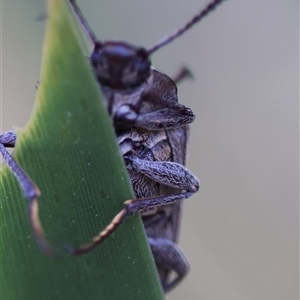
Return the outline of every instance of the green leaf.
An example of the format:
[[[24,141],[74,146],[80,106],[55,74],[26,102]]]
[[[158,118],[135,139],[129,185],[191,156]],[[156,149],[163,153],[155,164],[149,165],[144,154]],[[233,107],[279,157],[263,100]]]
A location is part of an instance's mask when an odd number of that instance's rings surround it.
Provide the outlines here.
[[[39,187],[42,194],[39,200],[40,218],[48,239],[61,254],[57,257],[48,257],[39,250],[32,235],[27,215],[27,201],[22,195],[18,183],[7,167],[3,166],[0,173],[1,185],[1,292],[1,300],[48,299],[163,299],[162,293],[157,274],[141,221],[139,216],[129,217],[109,239],[89,253],[81,256],[73,256],[62,251],[62,244],[77,245],[86,243],[109,223],[116,213],[122,209],[124,201],[133,197],[126,170],[120,153],[109,117],[104,107],[98,87],[91,70],[84,45],[67,0],[50,0],[48,23],[44,47],[41,80],[31,118],[24,129],[17,130],[17,145],[13,153],[15,159]]]

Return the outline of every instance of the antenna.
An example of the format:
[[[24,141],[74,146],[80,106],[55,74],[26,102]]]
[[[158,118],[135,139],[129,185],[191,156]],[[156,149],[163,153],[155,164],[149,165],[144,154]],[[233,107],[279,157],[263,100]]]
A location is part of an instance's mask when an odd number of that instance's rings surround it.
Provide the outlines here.
[[[196,15],[187,23],[181,28],[180,28],[169,35],[165,37],[158,42],[147,50],[147,53],[150,55],[162,47],[171,42],[178,37],[184,33],[188,30],[194,25],[198,22],[200,21],[211,12],[219,5],[226,0],[214,0],[205,7],[201,12]]]
[[[87,32],[93,43],[96,44],[97,40],[98,41],[96,36],[95,34],[90,27],[87,21],[83,15],[75,0],[69,0],[69,1],[73,8],[80,21]]]
[[[226,0],[214,0],[208,4],[201,12],[196,15],[187,23],[181,28],[180,28],[169,35],[165,37],[158,42],[147,50],[149,57],[151,54],[180,36],[188,30],[194,25],[200,21],[210,13],[218,6]],[[87,32],[93,43],[95,44],[98,40],[95,34],[90,27],[87,21],[83,15],[80,9],[76,3],[76,0],[69,0],[69,1],[73,8],[80,21]]]

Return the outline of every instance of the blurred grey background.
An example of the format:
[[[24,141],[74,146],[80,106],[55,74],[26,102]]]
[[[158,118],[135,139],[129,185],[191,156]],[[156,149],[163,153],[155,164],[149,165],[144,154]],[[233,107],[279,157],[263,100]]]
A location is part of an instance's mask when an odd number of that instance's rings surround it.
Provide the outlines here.
[[[194,74],[194,80],[183,82],[179,87],[180,102],[192,108],[197,117],[192,126],[188,166],[200,178],[202,186],[198,194],[185,202],[182,223],[180,243],[191,263],[191,271],[182,284],[168,295],[168,299],[210,300],[219,299],[299,300],[299,159],[299,108],[298,99],[299,77],[299,3],[295,0],[231,0],[226,2],[200,24],[153,56],[153,66],[171,76],[183,65],[189,66]],[[16,126],[21,127],[27,123],[35,97],[35,85],[39,75],[45,21],[35,21],[46,11],[44,0],[3,0],[2,5],[2,63],[1,132]],[[149,1],[127,0],[82,0],[78,3],[100,39],[121,39],[142,46],[149,46],[187,21],[208,2],[203,0],[155,0]]]

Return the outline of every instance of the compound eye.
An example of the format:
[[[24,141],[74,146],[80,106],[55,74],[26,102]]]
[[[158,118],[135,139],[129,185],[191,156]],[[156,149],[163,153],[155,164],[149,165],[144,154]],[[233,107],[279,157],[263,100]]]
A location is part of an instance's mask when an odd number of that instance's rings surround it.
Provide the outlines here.
[[[141,61],[139,64],[139,75],[143,78],[147,78],[149,75],[150,69],[150,65],[151,67],[150,61],[146,60],[148,61]]]
[[[103,43],[100,41],[96,41],[94,45],[94,51],[98,51],[103,47]]]
[[[141,59],[145,61],[149,61],[149,56],[147,50],[143,48],[141,48],[137,50],[137,54]]]
[[[149,59],[148,53],[147,52],[144,48],[140,48],[137,52],[137,57],[139,57],[138,63],[139,65],[138,69],[140,74],[148,74],[150,70],[151,63]]]
[[[101,42],[97,41],[94,46],[94,49],[91,55],[90,59],[92,63],[93,66],[97,66],[99,62],[100,58],[100,52],[103,47],[103,44]]]

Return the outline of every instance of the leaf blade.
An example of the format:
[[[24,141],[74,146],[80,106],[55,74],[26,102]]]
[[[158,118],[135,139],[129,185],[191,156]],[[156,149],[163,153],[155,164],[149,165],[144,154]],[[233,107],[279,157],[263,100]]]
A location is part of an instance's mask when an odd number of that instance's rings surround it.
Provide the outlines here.
[[[44,49],[41,79],[34,108],[30,120],[24,129],[18,130],[17,146],[13,154],[15,158],[37,184],[43,193],[39,200],[41,219],[49,240],[58,248],[64,242],[73,245],[88,242],[90,238],[103,228],[122,207],[122,202],[133,197],[121,155],[115,141],[113,129],[107,113],[99,99],[99,90],[91,72],[88,61],[84,56],[85,51],[67,1],[51,0],[49,18]],[[5,166],[0,173],[2,191],[1,200],[2,215],[1,270],[3,282],[1,294],[7,299],[52,299],[56,297],[60,299],[100,299],[163,299],[149,250],[139,216],[135,216],[125,221],[123,226],[108,240],[89,254],[80,257],[64,256],[60,258],[50,259],[38,250],[32,238],[26,214],[26,203],[15,180]]]

